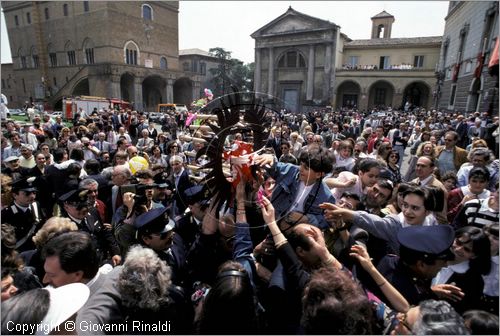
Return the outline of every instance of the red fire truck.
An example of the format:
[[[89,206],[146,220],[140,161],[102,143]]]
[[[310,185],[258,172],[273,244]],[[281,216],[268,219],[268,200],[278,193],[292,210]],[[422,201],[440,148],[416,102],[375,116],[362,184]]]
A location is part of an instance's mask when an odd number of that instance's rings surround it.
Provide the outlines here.
[[[85,111],[90,114],[95,108],[98,111],[102,109],[110,110],[113,109],[122,109],[133,108],[129,102],[120,99],[114,98],[109,98],[90,96],[76,96],[74,97],[69,97],[63,98],[63,114],[65,119],[72,119],[77,111],[81,108]]]

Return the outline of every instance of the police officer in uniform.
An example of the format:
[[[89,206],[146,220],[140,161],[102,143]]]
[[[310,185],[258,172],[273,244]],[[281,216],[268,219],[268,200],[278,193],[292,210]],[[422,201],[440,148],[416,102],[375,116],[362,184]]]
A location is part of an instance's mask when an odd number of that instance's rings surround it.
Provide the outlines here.
[[[133,225],[136,230],[136,236],[138,243],[155,251],[160,259],[164,260],[171,267],[172,273],[172,283],[183,287],[185,278],[185,271],[186,249],[182,237],[174,232],[175,222],[169,217],[168,208],[163,207],[153,209],[138,216],[135,220]]]
[[[45,223],[46,217],[38,202],[35,201],[37,189],[33,184],[35,177],[18,179],[11,184],[12,191],[12,195],[14,199],[12,203],[1,211],[1,215],[2,223],[9,223],[14,227],[17,241],[15,247],[18,252],[21,252],[34,249],[35,247],[32,238],[39,228]]]
[[[95,244],[101,265],[105,263],[109,263],[115,266],[121,263],[120,249],[111,231],[106,229],[101,221],[97,209],[89,207],[87,194],[89,190],[80,190],[76,189],[66,193],[59,197],[64,216],[72,220],[78,226],[79,230],[89,233],[92,239]],[[111,260],[107,261],[109,257]]]
[[[196,235],[200,232],[200,228],[210,202],[206,197],[204,188],[200,185],[197,185],[184,190],[184,198],[189,208],[189,212],[183,214],[175,218],[176,225],[175,230],[177,234],[181,235],[187,247],[190,247],[196,238]]]
[[[448,260],[452,260],[454,256],[450,248],[454,240],[454,231],[449,225],[436,225],[432,226],[408,226],[398,231],[397,238],[400,244],[399,257],[394,255],[388,255],[379,262],[378,269],[380,272],[408,301],[410,305],[417,305],[420,301],[430,299],[438,299],[431,289],[431,282],[441,268],[445,266]],[[373,288],[374,294],[380,297],[384,302],[388,302],[379,288]]]

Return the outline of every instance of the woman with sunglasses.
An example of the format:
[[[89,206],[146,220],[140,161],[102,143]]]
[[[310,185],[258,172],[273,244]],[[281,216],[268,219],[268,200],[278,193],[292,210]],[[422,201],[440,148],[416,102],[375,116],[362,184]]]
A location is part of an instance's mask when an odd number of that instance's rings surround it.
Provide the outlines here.
[[[149,159],[151,165],[156,164],[163,165],[161,166],[167,167],[168,165],[167,155],[162,154],[160,147],[158,145],[154,145],[151,150],[152,154]]]
[[[399,152],[395,150],[391,150],[388,154],[385,159],[385,161],[387,164],[387,168],[390,173],[391,173],[391,180],[395,183],[393,184],[397,184],[401,183],[402,179],[399,165],[397,164],[400,158],[400,156]]]
[[[491,256],[490,245],[490,241],[482,229],[470,226],[466,226],[456,231],[452,250],[455,256],[454,260],[448,262],[448,266],[443,268],[433,280],[432,290],[439,298],[447,301],[455,308],[457,312],[461,313],[471,309],[481,309],[480,299],[482,295],[484,284],[482,276],[488,274],[491,268],[490,261]]]

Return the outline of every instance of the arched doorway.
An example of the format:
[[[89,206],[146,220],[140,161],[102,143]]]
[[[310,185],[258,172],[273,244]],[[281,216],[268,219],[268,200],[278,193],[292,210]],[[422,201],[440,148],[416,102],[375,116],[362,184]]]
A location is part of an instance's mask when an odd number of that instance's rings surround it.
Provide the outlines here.
[[[468,99],[468,103],[466,111],[471,112],[480,111],[480,105],[481,89],[482,83],[481,78],[475,78],[473,82],[471,83],[470,94]]]
[[[354,108],[358,108],[360,103],[361,95],[361,90],[360,85],[356,82],[349,80],[340,84],[337,90],[337,98],[338,96],[337,104],[337,108],[347,107],[348,109]]]
[[[189,78],[183,77],[176,80],[173,87],[174,103],[183,104],[189,106],[194,99],[193,96],[193,83]]]
[[[142,84],[143,96],[143,102],[145,111],[156,111],[157,105],[166,102],[166,81],[159,76],[150,76],[145,78]]]
[[[414,82],[407,85],[404,91],[403,96],[402,106],[405,106],[406,102],[409,102],[411,107],[409,108],[422,107],[428,108],[429,94],[430,90],[426,84],[418,82]]]
[[[83,95],[90,95],[89,83],[88,78],[84,78],[76,84],[73,90],[72,95],[76,96]]]
[[[120,81],[120,87],[121,99],[125,100],[129,102],[135,101],[134,88],[134,76],[129,73],[125,73],[121,76]]]
[[[378,81],[373,83],[369,90],[368,108],[372,108],[375,107],[381,109],[385,109],[389,106],[393,105],[394,88],[392,84],[386,81]]]

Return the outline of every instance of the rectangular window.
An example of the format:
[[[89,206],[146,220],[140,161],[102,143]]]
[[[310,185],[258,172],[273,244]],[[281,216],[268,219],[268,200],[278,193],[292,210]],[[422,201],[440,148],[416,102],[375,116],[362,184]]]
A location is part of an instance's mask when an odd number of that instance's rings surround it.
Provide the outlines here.
[[[190,63],[188,62],[184,62],[183,65],[183,70],[185,71],[189,71],[190,69]]]
[[[202,75],[206,75],[206,63],[202,62],[200,64],[200,72]]]
[[[27,23],[30,24],[31,24],[31,15],[29,11],[27,14],[26,12]]]
[[[50,62],[50,66],[52,67],[56,67],[57,65],[57,54],[55,53],[50,53],[49,56]]]
[[[287,67],[297,67],[297,53],[295,52],[288,52],[287,55]]]
[[[23,69],[27,68],[26,56],[21,56],[21,68]]]
[[[138,51],[134,50],[127,49],[126,52],[126,63],[129,64],[137,65],[137,52]]]
[[[423,68],[424,64],[424,56],[415,56],[414,58],[414,62],[413,67],[416,68]]]
[[[456,94],[456,90],[457,86],[458,85],[454,84],[451,87],[451,91],[449,104],[452,108],[454,105]]]
[[[193,67],[192,71],[195,73],[199,72],[198,71],[198,62],[199,61],[195,60],[193,62]]]
[[[357,67],[359,64],[359,56],[350,56],[349,58],[349,62],[348,64],[353,68]]]
[[[388,56],[381,56],[380,59],[379,65],[379,69],[389,69],[390,67],[390,57]]]
[[[34,55],[32,56],[33,62],[33,67],[35,68],[39,68],[39,57],[38,55]]]
[[[448,80],[451,79],[451,69],[446,69],[446,74],[445,78]]]
[[[386,89],[382,88],[376,88],[375,91],[374,103],[377,105],[385,105]]]
[[[23,92],[26,93],[26,87],[24,77],[22,80]]]
[[[49,16],[49,8],[45,8],[44,11],[46,21],[47,19],[48,21],[50,17]]]
[[[472,61],[467,61],[465,64],[465,69],[464,73],[470,73],[472,69]]]
[[[57,86],[57,82],[56,77],[53,77],[53,85],[56,86]]]
[[[17,15],[14,16],[15,24],[17,26],[19,26],[19,19]]]
[[[94,64],[94,55],[93,48],[87,48],[86,50],[85,48],[86,62],[88,64]]]
[[[83,1],[83,4],[84,12],[88,12],[89,10],[89,1]]]
[[[2,78],[1,80],[2,86],[2,88],[5,88],[6,87],[5,83],[5,79]]]
[[[68,4],[63,4],[63,14],[64,16],[68,16]]]
[[[75,51],[69,51],[67,52],[68,60],[68,65],[76,65],[76,60]]]

